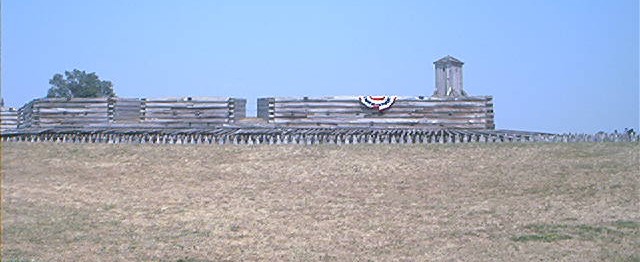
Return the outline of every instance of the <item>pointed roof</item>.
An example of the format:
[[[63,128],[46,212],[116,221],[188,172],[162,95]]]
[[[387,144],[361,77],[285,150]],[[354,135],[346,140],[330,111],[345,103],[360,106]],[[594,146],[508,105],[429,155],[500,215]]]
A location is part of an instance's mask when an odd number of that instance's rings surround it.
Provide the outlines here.
[[[461,61],[449,55],[446,56],[434,62],[435,65],[449,65],[462,66],[464,63]]]

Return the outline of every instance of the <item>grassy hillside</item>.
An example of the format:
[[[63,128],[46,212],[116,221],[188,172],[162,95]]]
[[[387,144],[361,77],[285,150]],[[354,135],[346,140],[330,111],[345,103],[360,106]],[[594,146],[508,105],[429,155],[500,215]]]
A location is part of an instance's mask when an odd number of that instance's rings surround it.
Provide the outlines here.
[[[404,145],[296,146],[290,145],[268,146],[135,145],[4,143],[2,147],[2,190],[3,260],[71,261],[126,260],[198,261],[221,260],[367,261],[403,260],[416,261],[443,260],[503,260],[507,261],[554,260],[583,261],[617,260],[636,261],[640,259],[640,148],[639,144],[470,144],[415,146]]]

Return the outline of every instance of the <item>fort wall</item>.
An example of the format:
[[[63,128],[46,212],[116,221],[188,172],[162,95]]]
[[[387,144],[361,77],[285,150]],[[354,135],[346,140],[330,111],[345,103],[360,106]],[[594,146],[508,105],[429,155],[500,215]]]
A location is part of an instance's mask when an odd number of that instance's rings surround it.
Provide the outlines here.
[[[233,123],[237,119],[245,117],[246,105],[246,99],[222,97],[169,97],[165,98],[48,98],[36,99],[28,103],[19,109],[17,113],[17,128],[58,128],[81,127],[134,127],[138,126],[153,127],[199,127],[218,126],[228,123]]]
[[[358,96],[337,96],[335,97],[319,97],[315,98],[305,97],[278,97],[262,98],[258,100],[258,116],[273,124],[281,126],[315,127],[411,127],[433,129],[449,128],[460,129],[495,129],[494,119],[493,102],[492,96],[440,97],[398,97],[391,107],[383,111],[369,108],[361,103]]]

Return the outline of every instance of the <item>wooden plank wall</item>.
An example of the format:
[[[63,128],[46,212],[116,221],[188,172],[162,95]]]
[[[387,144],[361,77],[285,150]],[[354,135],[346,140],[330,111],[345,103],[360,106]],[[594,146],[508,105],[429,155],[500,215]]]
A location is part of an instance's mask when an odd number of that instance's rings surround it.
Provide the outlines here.
[[[33,115],[33,105],[35,100],[34,100],[22,106],[18,111],[18,128],[26,128],[35,127],[34,123],[37,121]]]
[[[361,104],[356,96],[344,96],[345,97],[295,98],[280,97],[272,98],[263,98],[258,101],[258,116],[276,125],[308,127],[359,127],[374,126],[397,127],[442,128],[475,129],[495,129],[492,96],[446,98],[428,97],[399,97],[392,107],[382,112],[368,108]]]
[[[50,98],[36,99],[22,107],[18,112],[19,128],[40,127],[54,127],[58,128],[73,127],[86,127],[109,126],[127,127],[144,126],[168,128],[173,127],[196,127],[217,126],[228,123],[233,123],[236,119],[245,118],[246,100],[233,98],[219,97],[169,97],[165,98],[77,98],[70,99],[62,98]]]
[[[18,124],[18,112],[15,108],[11,108],[4,107],[0,108],[0,130],[4,130],[13,129],[17,128]]]
[[[21,127],[74,127],[83,126],[87,127],[94,126],[103,126],[108,125],[109,121],[108,98],[87,98],[77,99],[55,98],[46,98],[42,99],[37,99],[29,103],[21,108]]]
[[[235,122],[242,119],[246,118],[246,103],[247,103],[246,99],[236,98],[230,98],[229,101],[230,122]]]
[[[140,122],[142,118],[142,114],[141,110],[142,106],[142,100],[137,98],[112,98],[108,104],[109,116],[109,122],[117,124],[135,124]]]
[[[273,109],[274,102],[274,98],[258,98],[257,103],[257,117],[265,120],[269,120],[270,114],[270,109]]]
[[[228,98],[216,97],[187,97],[173,98],[151,98],[143,99],[142,122],[146,125],[169,127],[192,126],[215,126],[224,124],[229,122],[232,113],[230,109]]]

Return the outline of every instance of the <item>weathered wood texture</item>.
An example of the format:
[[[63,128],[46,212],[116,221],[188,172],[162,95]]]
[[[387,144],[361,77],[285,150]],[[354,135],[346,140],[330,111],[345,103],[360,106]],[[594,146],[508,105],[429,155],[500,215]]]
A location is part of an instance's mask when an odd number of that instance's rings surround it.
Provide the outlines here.
[[[18,111],[18,128],[26,128],[35,127],[34,124],[35,118],[34,120],[33,111],[33,105],[35,101],[36,100],[34,100],[22,106]]]
[[[46,98],[42,99],[37,99],[30,102],[21,108],[19,113],[20,117],[19,127],[66,127],[89,126],[103,126],[109,124],[108,108],[109,98],[90,98],[76,99],[54,98]]]
[[[143,99],[141,112],[142,112],[141,123],[158,126],[173,127],[179,127],[183,126],[194,127],[218,126],[227,123],[232,123],[239,117],[244,117],[246,108],[242,103],[243,99],[227,98],[204,98],[188,97],[186,98],[155,98]],[[244,112],[238,112],[239,109]]]
[[[17,110],[13,108],[1,107],[0,110],[0,130],[14,129],[17,128],[18,124],[18,112]]]
[[[304,145],[325,144],[415,144],[455,143],[530,143],[534,142],[553,143],[586,142],[638,142],[640,138],[637,134],[624,133],[607,134],[603,133],[595,134],[554,134],[505,130],[418,129],[400,128],[298,128],[272,127],[264,128],[246,127],[220,127],[216,128],[111,128],[30,128],[9,130],[2,133],[1,138],[2,142],[43,142],[66,143],[123,143],[184,144],[242,144],[246,145],[261,144],[300,144]]]
[[[18,128],[41,127],[54,127],[63,128],[67,127],[132,126],[177,127],[206,126],[217,126],[228,123],[232,123],[239,119],[244,118],[246,114],[246,100],[233,98],[219,97],[171,97],[167,98],[77,98],[69,99],[53,98],[37,99],[32,101],[21,108],[18,113]]]
[[[134,124],[139,122],[143,119],[142,110],[141,112],[142,104],[142,100],[135,98],[118,98],[114,99],[111,99],[109,105],[108,111],[109,109],[110,122],[118,124]]]
[[[240,120],[246,118],[246,110],[247,112],[246,103],[247,103],[246,99],[240,98],[231,98],[229,102],[229,106],[231,114],[231,119],[235,122]]]
[[[475,129],[495,129],[492,97],[488,96],[476,97],[446,97],[442,98],[434,97],[399,97],[392,107],[382,112],[368,108],[361,104],[356,96],[345,96],[343,97],[297,98],[278,97],[274,98],[262,98],[258,100],[258,116],[278,125],[287,126],[312,127],[359,127],[374,126],[397,127],[444,128]]]
[[[272,98],[258,98],[257,103],[257,117],[265,120],[269,120],[270,113],[269,112],[270,110],[273,106],[274,99]]]
[[[462,67],[464,63],[450,56],[447,56],[435,62],[434,61],[435,69],[436,90],[433,96],[442,97],[454,96],[452,97],[466,96],[466,93],[463,89]]]

